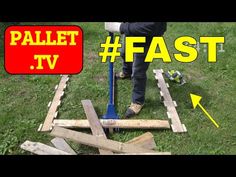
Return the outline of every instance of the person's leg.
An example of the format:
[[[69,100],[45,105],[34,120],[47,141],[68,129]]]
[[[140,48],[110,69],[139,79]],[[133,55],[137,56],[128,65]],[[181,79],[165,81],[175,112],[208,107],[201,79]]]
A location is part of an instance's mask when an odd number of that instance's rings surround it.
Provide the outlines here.
[[[123,60],[123,66],[122,71],[124,75],[131,76],[132,74],[132,67],[133,63],[127,62],[125,62],[125,35],[122,35],[122,48],[120,50],[121,56]]]
[[[144,50],[146,51],[142,54],[135,54],[135,59],[133,65],[132,81],[133,83],[132,98],[132,102],[130,106],[127,110],[125,114],[125,117],[128,118],[133,116],[139,113],[140,112],[145,101],[145,97],[146,85],[147,77],[146,73],[150,64],[151,63],[148,63],[144,62],[147,52],[147,49]]]
[[[146,58],[146,53],[142,54],[136,54],[135,56],[135,60],[133,64],[133,70],[132,77],[133,85],[132,98],[132,102],[135,103],[142,105],[144,104],[145,98],[146,85],[147,77],[146,73],[148,69],[150,63],[148,63],[144,62],[145,56]]]

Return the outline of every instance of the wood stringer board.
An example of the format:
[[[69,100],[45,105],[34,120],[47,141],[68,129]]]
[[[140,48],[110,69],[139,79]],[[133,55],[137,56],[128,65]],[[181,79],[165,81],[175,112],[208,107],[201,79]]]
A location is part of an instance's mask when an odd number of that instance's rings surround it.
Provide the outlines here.
[[[153,70],[153,72],[155,75],[155,79],[156,79],[158,83],[157,85],[160,90],[160,92],[161,98],[164,104],[164,105],[167,109],[167,115],[168,117],[171,121],[171,127],[173,132],[178,133],[187,132],[187,130],[184,124],[181,123],[179,116],[176,109],[177,105],[175,101],[173,101],[169,91],[168,89],[168,85],[165,81],[164,77],[163,76],[163,70],[161,69],[156,69],[158,70]]]
[[[64,91],[67,86],[67,81],[69,80],[69,76],[67,75],[62,75],[61,79],[59,83],[55,88],[56,91],[53,99],[52,102],[50,102],[48,106],[49,108],[47,115],[43,124],[41,124],[38,130],[39,131],[45,132],[46,131],[50,131],[52,128],[53,121],[57,116],[58,112],[57,110],[61,103],[61,99],[64,94]]]

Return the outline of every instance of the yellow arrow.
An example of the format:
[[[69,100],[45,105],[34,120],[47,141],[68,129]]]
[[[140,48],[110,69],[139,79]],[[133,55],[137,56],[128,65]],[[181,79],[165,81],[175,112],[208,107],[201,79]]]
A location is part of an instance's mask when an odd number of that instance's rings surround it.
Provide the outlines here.
[[[194,94],[190,94],[191,100],[192,100],[193,108],[195,109],[197,106],[198,105],[207,116],[213,123],[218,129],[219,127],[219,126],[216,122],[210,115],[203,107],[200,103],[200,101],[202,98],[203,97]]]

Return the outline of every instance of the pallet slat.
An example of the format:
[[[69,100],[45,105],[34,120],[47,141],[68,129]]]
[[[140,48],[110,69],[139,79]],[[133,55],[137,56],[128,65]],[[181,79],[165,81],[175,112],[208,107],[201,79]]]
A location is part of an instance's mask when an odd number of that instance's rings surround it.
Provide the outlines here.
[[[156,152],[152,153],[126,153],[114,154],[117,155],[171,155],[171,152]]]
[[[65,152],[69,153],[73,155],[76,155],[76,153],[68,144],[63,138],[59,138],[57,137],[53,139],[52,138],[51,142],[55,147],[56,148]]]
[[[153,135],[149,132],[145,133],[142,135],[134,138],[127,142],[126,143],[126,144],[130,144],[139,146],[146,149],[155,149],[156,147],[156,143],[155,143]]]
[[[126,120],[120,119],[116,120],[110,119],[100,119],[101,125],[102,123],[103,128],[114,128],[133,129],[170,129],[170,125],[168,121],[166,120],[152,120],[132,119]],[[88,120],[71,120],[59,119],[55,119],[53,122],[54,126],[57,126],[67,128],[90,128],[90,126]]]
[[[119,153],[151,153],[155,152],[155,151],[139,147],[131,144],[127,144],[119,142],[112,140],[106,139],[102,139],[98,137],[91,135],[63,128],[59,127],[54,127],[50,134],[53,136],[61,137],[62,138],[66,138],[76,142],[82,144],[98,148],[103,149],[104,149]]]
[[[102,139],[107,139],[106,135],[101,124],[95,111],[91,101],[89,100],[83,100],[81,101],[87,118],[93,135],[97,136]],[[112,155],[113,153],[114,152],[102,149],[99,149],[99,153],[102,155]]]
[[[37,142],[25,141],[20,147],[24,150],[28,151],[34,154],[41,155],[71,155],[70,153],[63,151],[47,145]]]

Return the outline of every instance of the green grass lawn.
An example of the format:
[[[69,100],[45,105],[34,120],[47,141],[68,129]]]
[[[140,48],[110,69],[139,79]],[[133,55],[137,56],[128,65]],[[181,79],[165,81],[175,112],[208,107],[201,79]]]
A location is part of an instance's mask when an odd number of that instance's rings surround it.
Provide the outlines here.
[[[163,68],[164,70],[175,69],[182,71],[188,83],[181,87],[174,83],[170,83],[170,90],[172,97],[178,104],[177,110],[182,121],[186,126],[189,132],[182,134],[176,134],[169,130],[155,130],[151,131],[154,135],[158,151],[170,151],[174,154],[236,154],[236,120],[235,115],[236,103],[235,99],[236,95],[236,64],[235,60],[236,56],[236,23],[169,23],[165,38],[167,45],[172,56],[173,62],[169,64],[165,64],[160,60],[155,60],[150,66],[148,73],[148,80],[145,106],[141,113],[135,118],[140,119],[167,119],[166,108],[160,103],[159,94],[152,70],[159,68]],[[4,70],[4,58],[3,47],[1,47],[0,56],[0,154],[29,154],[18,147],[26,140],[36,141],[48,144],[52,138],[46,133],[40,133],[36,131],[45,118],[47,113],[47,103],[52,100],[54,93],[54,86],[59,82],[60,76],[29,76],[9,75]],[[107,34],[104,30],[103,23],[95,23],[52,23],[55,24],[72,24],[79,25],[83,28],[84,34],[84,65],[81,74],[72,76],[66,91],[66,95],[59,110],[59,118],[66,119],[85,119],[85,114],[81,104],[81,100],[90,98],[99,116],[106,112],[106,105],[108,101],[108,85],[107,70],[108,64],[103,64],[98,56],[98,51],[100,51],[100,43],[104,41]],[[199,57],[195,62],[187,64],[180,63],[175,60],[172,55],[175,51],[173,43],[174,39],[183,35],[189,35],[199,39],[199,36],[225,36],[224,53],[218,53],[218,61],[214,64],[207,62],[207,54],[203,50],[203,46],[201,46]],[[117,112],[122,118],[127,107],[130,103],[131,91],[132,86],[131,81],[117,81]],[[218,129],[210,122],[199,108],[193,111],[189,93],[194,93],[203,96],[201,103],[219,124],[220,128]],[[145,132],[145,130],[123,130],[110,136],[109,138],[124,142],[129,140]],[[97,149],[75,144],[71,142],[76,151],[81,154],[94,154],[98,153]],[[115,64],[116,71],[120,71],[122,64],[120,57]],[[0,46],[4,46],[1,39]]]

